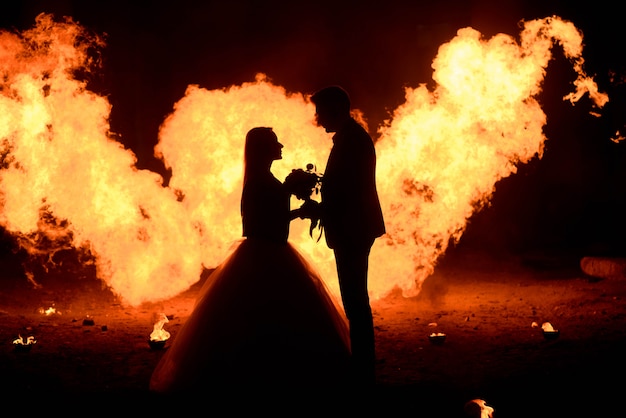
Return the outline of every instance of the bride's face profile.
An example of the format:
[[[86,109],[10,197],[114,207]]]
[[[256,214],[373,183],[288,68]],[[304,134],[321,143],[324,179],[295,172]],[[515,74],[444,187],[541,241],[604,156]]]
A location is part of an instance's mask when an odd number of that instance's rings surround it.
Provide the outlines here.
[[[282,159],[282,152],[283,144],[280,143],[277,136],[271,128],[258,127],[249,131],[246,137],[245,158],[248,165],[252,165],[253,167],[266,166],[272,162],[272,161]]]
[[[272,156],[272,160],[277,160],[282,159],[282,154],[283,144],[279,142],[277,138],[274,138],[269,145],[270,155]]]

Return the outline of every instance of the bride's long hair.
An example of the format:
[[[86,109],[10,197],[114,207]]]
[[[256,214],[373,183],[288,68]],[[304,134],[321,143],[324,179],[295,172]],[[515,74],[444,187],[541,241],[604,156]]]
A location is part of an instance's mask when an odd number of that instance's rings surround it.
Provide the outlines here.
[[[269,151],[271,150],[270,144],[277,140],[277,136],[271,127],[256,127],[249,130],[246,136],[244,152],[244,185],[251,176],[267,170],[272,161]]]

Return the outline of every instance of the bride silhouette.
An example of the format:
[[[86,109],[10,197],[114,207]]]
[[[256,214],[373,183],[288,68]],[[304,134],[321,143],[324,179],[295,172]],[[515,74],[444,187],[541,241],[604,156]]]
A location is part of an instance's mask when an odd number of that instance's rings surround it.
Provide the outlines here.
[[[193,311],[174,338],[171,346],[163,355],[152,374],[149,389],[161,393],[191,393],[211,388],[282,387],[326,387],[341,384],[347,380],[350,353],[347,323],[343,311],[327,290],[319,275],[288,240],[290,221],[301,215],[300,209],[290,210],[290,192],[271,172],[272,161],[282,158],[282,146],[272,128],[255,127],[246,134],[244,180],[241,204],[243,235],[232,252],[210,275],[200,291]]]

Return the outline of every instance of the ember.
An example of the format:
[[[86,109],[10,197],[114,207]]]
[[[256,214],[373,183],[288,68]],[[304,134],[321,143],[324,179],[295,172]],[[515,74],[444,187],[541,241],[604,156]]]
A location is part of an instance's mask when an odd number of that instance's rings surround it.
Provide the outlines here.
[[[446,334],[444,333],[439,332],[437,333],[431,333],[429,336],[429,341],[434,345],[441,345],[445,342],[446,338]]]
[[[20,334],[19,337],[13,341],[15,351],[20,352],[28,352],[37,341],[35,340],[33,336],[28,336],[25,342]]]
[[[152,349],[160,349],[164,347],[167,341],[170,337],[170,333],[162,328],[165,323],[169,322],[169,320],[165,314],[161,313],[158,316],[158,321],[154,324],[152,333],[150,335],[149,344]]]
[[[485,400],[479,399],[473,399],[465,404],[464,409],[467,415],[473,418],[493,418],[494,408],[486,404]]]
[[[53,314],[61,314],[61,312],[56,310],[54,307],[50,307],[46,309],[42,308],[39,308],[39,313],[44,315],[49,316]]]
[[[551,323],[549,322],[544,322],[541,327],[543,332],[544,338],[547,340],[554,340],[558,338],[560,334],[559,330],[554,329]]]

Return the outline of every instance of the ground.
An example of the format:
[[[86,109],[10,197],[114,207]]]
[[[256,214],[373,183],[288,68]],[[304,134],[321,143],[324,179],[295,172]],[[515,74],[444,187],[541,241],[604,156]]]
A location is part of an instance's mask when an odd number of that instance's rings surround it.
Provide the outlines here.
[[[372,302],[377,340],[377,384],[372,393],[361,396],[347,389],[346,394],[314,394],[320,405],[330,398],[354,399],[368,411],[407,412],[415,416],[466,417],[465,402],[480,398],[495,410],[493,417],[581,416],[585,411],[599,417],[602,411],[621,409],[620,378],[625,368],[626,280],[620,273],[598,278],[583,272],[575,258],[546,256],[493,258],[469,253],[443,259],[418,296],[407,299],[396,293]],[[3,381],[4,409],[12,407],[24,412],[36,407],[51,411],[87,402],[99,408],[134,405],[146,411],[164,401],[148,392],[149,375],[164,351],[151,349],[147,341],[160,311],[171,319],[165,326],[173,338],[191,310],[198,284],[171,300],[134,307],[123,306],[98,280],[87,275],[48,281],[39,288],[33,288],[14,265],[4,270],[0,296],[0,377]],[[12,340],[33,335],[37,341],[29,352],[17,352]],[[558,340],[546,341],[540,328],[545,321],[561,332]],[[447,334],[443,345],[432,345],[427,337],[436,331]],[[285,397],[266,397],[266,407],[278,409]],[[303,405],[303,413],[288,414],[297,417],[313,411]],[[53,307],[57,312],[46,314],[44,310]]]

